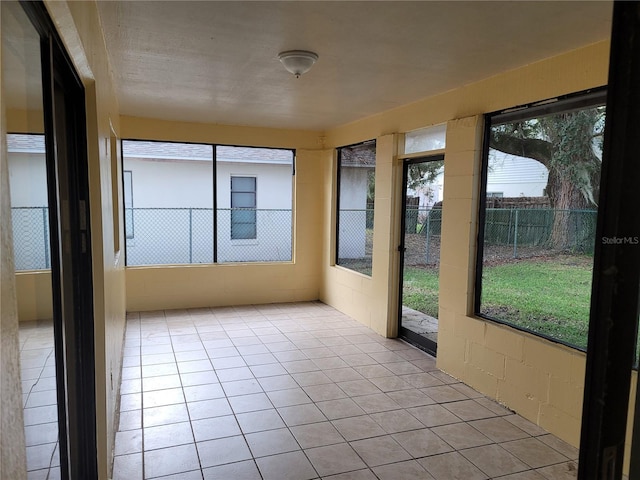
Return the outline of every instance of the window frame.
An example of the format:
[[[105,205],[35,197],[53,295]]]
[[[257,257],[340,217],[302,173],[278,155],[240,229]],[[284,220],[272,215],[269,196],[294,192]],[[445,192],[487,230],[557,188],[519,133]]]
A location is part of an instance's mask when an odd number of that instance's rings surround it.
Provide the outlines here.
[[[249,263],[270,263],[277,264],[294,262],[295,240],[295,221],[296,189],[295,185],[297,154],[297,149],[288,147],[264,146],[244,144],[236,144],[209,142],[203,142],[125,137],[118,139],[122,153],[120,158],[123,175],[122,180],[124,186],[125,156],[123,146],[123,142],[151,142],[211,146],[213,151],[212,156],[213,170],[211,179],[213,187],[213,230],[212,234],[213,246],[213,258],[211,263],[186,263],[168,264],[162,263],[129,265],[127,261],[127,244],[125,240],[125,266],[138,267],[147,267],[171,265],[189,266],[194,265],[219,265]],[[219,218],[218,213],[218,162],[217,147],[245,148],[252,149],[289,151],[291,155],[291,163],[287,165],[291,166],[291,205],[289,210],[291,215],[290,244],[291,248],[289,260],[239,261],[219,261],[218,254],[219,233],[217,227]],[[238,245],[255,243],[257,236],[253,239],[243,240],[233,240],[233,243]],[[257,175],[250,175],[256,178],[256,206],[258,201],[257,194]],[[134,240],[126,236],[127,241]],[[235,176],[248,176],[246,175],[231,175]],[[256,220],[256,234],[257,232],[257,218]],[[123,193],[123,204],[124,202],[124,191]],[[133,193],[132,195],[132,206],[133,204]]]
[[[373,257],[371,260],[371,274],[362,273],[348,266],[343,265],[339,263],[340,241],[340,204],[342,176],[341,168],[342,166],[342,153],[343,149],[369,145],[373,145],[377,153],[377,141],[375,138],[353,144],[336,147],[336,199],[335,203],[336,207],[335,214],[335,245],[334,266],[338,266],[366,276],[370,278],[373,276]],[[375,181],[375,174],[376,164],[374,164],[374,183]],[[375,204],[375,191],[374,193],[374,206]],[[365,216],[367,208],[365,203]],[[374,222],[375,220],[375,213],[374,215]]]
[[[534,335],[579,351],[586,351],[586,349],[537,331],[524,327],[481,313],[482,281],[484,253],[484,240],[487,202],[487,188],[491,127],[500,124],[529,119],[565,112],[574,111],[606,104],[607,87],[603,86],[514,107],[490,113],[484,114],[484,125],[479,197],[478,204],[478,223],[476,245],[475,285],[474,291],[473,314],[476,317]]]

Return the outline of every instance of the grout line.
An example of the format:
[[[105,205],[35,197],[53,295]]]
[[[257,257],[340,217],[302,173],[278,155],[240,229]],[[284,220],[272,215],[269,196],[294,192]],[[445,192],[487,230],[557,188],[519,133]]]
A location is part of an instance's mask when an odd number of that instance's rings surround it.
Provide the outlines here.
[[[237,347],[256,345],[262,345],[268,348],[270,354],[275,356],[277,363],[272,364],[282,366],[283,362],[278,359],[274,354],[262,340],[259,335],[255,333],[254,329],[261,328],[276,328],[279,333],[277,335],[282,335],[291,343],[294,349],[290,351],[297,351],[301,352],[306,356],[305,350],[312,347],[304,347],[300,346],[300,342],[312,339],[317,340],[323,343],[324,348],[328,348],[333,354],[332,357],[334,356],[340,358],[344,357],[346,354],[342,355],[335,352],[333,348],[343,346],[341,345],[326,345],[321,339],[337,337],[344,338],[350,342],[344,345],[352,345],[358,348],[358,343],[355,343],[346,338],[350,336],[347,331],[354,332],[350,335],[362,335],[359,331],[354,329],[360,325],[350,324],[344,329],[338,328],[339,321],[331,322],[333,324],[320,329],[320,327],[324,320],[322,315],[316,316],[302,317],[299,321],[309,323],[306,328],[290,330],[292,329],[288,322],[296,322],[290,316],[295,314],[293,313],[286,315],[279,310],[266,309],[267,313],[260,311],[245,311],[243,306],[235,309],[236,315],[228,317],[224,317],[218,318],[211,312],[214,316],[215,321],[221,325],[223,331],[234,346],[238,352],[238,356],[246,363],[246,359],[245,356],[250,356],[251,354],[243,355]],[[319,475],[317,471],[311,462],[306,452],[302,447],[292,431],[293,426],[287,425],[282,416],[271,400],[268,394],[260,382],[260,378],[269,378],[267,377],[256,377],[248,364],[247,366],[252,375],[252,378],[246,380],[252,380],[256,382],[260,389],[262,394],[268,398],[270,406],[269,410],[273,409],[283,423],[286,430],[294,439],[299,449],[298,451],[302,451],[315,473]],[[245,345],[240,341],[236,344],[234,340],[245,337],[239,337],[229,336],[227,332],[231,332],[245,329],[245,327],[249,329],[253,335],[257,336],[261,343],[252,343]],[[182,390],[182,394],[184,399],[185,409],[188,404],[184,390],[186,388],[182,382],[182,375],[177,365],[184,362],[179,362],[174,347],[174,335],[171,334],[169,329],[169,334],[174,360],[178,369],[178,374],[180,378],[180,383]],[[213,364],[211,357],[209,357],[209,352],[205,349],[207,359],[212,368],[226,401],[230,404],[229,397],[224,389],[223,384],[218,376],[217,370]],[[194,443],[200,467],[201,475],[204,475],[204,471],[198,450],[197,449],[197,443],[195,439],[195,433],[193,430],[193,421],[191,418],[191,414],[187,407],[187,411]],[[438,402],[436,402],[432,405],[442,405],[443,407],[447,404],[454,402],[472,400],[470,401],[475,401],[475,397],[473,398],[465,394],[462,395],[466,398],[463,400],[445,400]],[[241,434],[247,446],[249,445],[246,438],[246,435],[243,431],[238,421],[238,416],[232,408],[231,410],[236,423],[240,429]],[[198,329],[195,325],[193,318],[193,316],[190,316],[190,322],[194,327],[199,340],[204,349],[204,342]],[[252,328],[245,318],[249,318],[250,316],[252,320],[265,324]],[[379,365],[385,368],[387,364],[396,362],[387,361],[387,363],[380,363],[384,360],[377,360],[375,356],[370,357],[376,361],[375,365]],[[287,369],[285,374],[294,379],[296,385],[303,391],[305,391],[303,387]],[[510,416],[509,414],[505,415],[502,415],[497,412],[490,410],[492,414],[491,418],[502,418]],[[411,375],[411,373],[401,374],[397,374],[391,371],[393,377],[402,380],[404,376]],[[141,340],[140,352],[141,356],[140,360],[141,378],[141,386],[143,381],[142,368],[142,342]],[[402,359],[397,362],[405,362],[412,363],[420,359],[413,359],[409,360],[401,355],[399,355]],[[401,411],[405,411],[411,415],[408,411],[411,407],[404,407],[399,405],[397,409],[391,410],[391,412],[398,410]],[[252,455],[252,460],[261,477],[262,475],[257,465],[256,459],[250,449],[249,450]],[[374,413],[381,413],[388,412],[388,409],[381,412],[373,412],[369,413],[364,411],[363,416],[367,416],[368,418]],[[346,441],[345,437],[338,431],[339,436],[347,445],[351,446],[351,442]],[[411,384],[412,389],[424,393],[422,390],[428,387],[419,388]],[[461,420],[460,424],[469,425],[476,430],[470,423],[473,420],[465,421]],[[426,372],[419,367],[422,371],[421,373],[431,374],[433,372],[438,372],[438,370],[434,368],[434,369]],[[273,315],[277,314],[279,318],[271,320],[266,316],[269,314]],[[449,387],[461,383],[456,381],[450,384],[445,384],[440,386]],[[363,395],[347,395],[347,398],[352,400]],[[319,333],[321,332],[325,332],[330,330],[336,335],[325,335]],[[164,318],[168,329],[167,318],[167,311],[162,311]],[[498,443],[489,438],[492,442],[487,445],[494,445],[501,446],[501,443]],[[372,472],[372,467],[368,466],[363,460],[365,467],[368,471]],[[382,436],[393,438],[394,434],[386,433]],[[389,353],[389,352],[398,354],[396,350],[403,350],[399,349],[392,350],[388,349],[390,351],[381,353]],[[536,438],[536,435],[531,435],[527,432],[523,432],[529,436],[526,438]],[[331,384],[336,385],[340,388],[339,382],[331,380]],[[326,422],[333,426],[333,421],[327,419],[321,422]],[[550,448],[564,456],[564,455],[550,445],[546,445]],[[325,373],[326,369],[315,370],[315,372]],[[318,406],[316,405],[320,402],[315,402],[311,398],[312,402],[310,405]],[[356,367],[349,365],[343,368],[349,368],[355,370]],[[454,448],[452,452],[459,452],[467,449],[462,449],[458,450]],[[372,383],[370,378],[362,376],[364,379]],[[278,325],[289,331],[285,332],[278,327]],[[362,459],[362,457],[351,447],[358,457]],[[333,339],[326,341],[330,344],[334,343]],[[144,412],[144,405],[142,403],[141,414]],[[347,473],[359,469],[355,469],[340,473]],[[423,428],[416,428],[408,431],[420,430]],[[177,320],[182,317],[170,317],[173,319]],[[141,392],[142,398],[141,402],[143,402],[144,392]],[[517,424],[512,424],[514,428],[519,428]],[[260,458],[266,458],[277,454],[273,454]],[[225,326],[229,327],[234,326],[240,328],[225,328]],[[228,465],[239,462],[231,462],[223,465]],[[389,465],[401,462],[394,462],[384,465]],[[376,342],[382,346],[384,342]],[[267,430],[261,430],[261,432],[272,430],[272,428]],[[144,458],[144,442],[143,444],[143,460]],[[391,392],[385,392],[382,394],[387,395]],[[340,332],[335,330],[345,330],[345,332]],[[545,432],[539,435],[547,435],[547,432]],[[290,318],[280,318],[280,317],[288,316]],[[574,461],[570,457],[567,461]],[[329,445],[320,445],[321,448]],[[428,455],[424,457],[419,458],[426,458],[432,455]],[[559,464],[565,463],[564,461],[556,463]],[[303,426],[310,425],[312,424],[303,424]],[[531,472],[536,469],[530,468]],[[140,328],[142,328],[142,321],[140,324]],[[363,351],[364,355],[369,353]],[[379,352],[368,352],[375,354]],[[375,438],[376,436],[364,438]],[[299,372],[302,373],[312,373],[310,372]],[[412,458],[414,460],[418,460],[418,458]],[[424,426],[425,430],[429,427]],[[249,414],[254,412],[245,412]],[[476,447],[467,447],[471,449]],[[545,468],[548,466],[543,466],[541,468]],[[143,434],[144,432],[144,423],[143,426]],[[285,453],[293,453],[291,452],[282,452]],[[233,382],[237,380],[229,380]],[[346,417],[350,419],[354,417]],[[143,435],[143,443],[144,441],[144,434]],[[308,359],[312,361],[315,359]],[[314,362],[313,362],[316,366],[318,365]],[[296,341],[292,340],[293,337]],[[322,423],[320,422],[313,422],[316,423]],[[430,427],[428,430],[431,431]]]

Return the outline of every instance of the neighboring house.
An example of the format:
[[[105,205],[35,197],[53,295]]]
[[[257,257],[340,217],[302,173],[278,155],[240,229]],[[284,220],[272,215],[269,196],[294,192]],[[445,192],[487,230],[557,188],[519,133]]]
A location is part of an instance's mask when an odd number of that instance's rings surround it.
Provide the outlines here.
[[[539,162],[533,159],[506,154],[492,149],[489,156],[489,167],[487,177],[487,197],[544,197],[548,178],[548,169]],[[407,196],[420,198],[419,209],[429,209],[443,199],[444,179],[444,171],[436,177],[435,181],[418,189],[407,189]]]
[[[374,178],[375,168],[375,143],[371,142],[366,144],[350,147],[344,147],[340,149],[339,221],[338,246],[338,259],[357,259],[366,257],[367,209],[370,177]]]
[[[546,167],[536,160],[504,153],[494,150],[490,150],[489,159],[489,167],[487,175],[487,196],[508,197],[544,197],[548,178],[548,171]]]
[[[127,265],[186,263],[213,263],[214,175],[216,179],[217,214],[217,262],[276,261],[290,261],[292,257],[292,222],[293,152],[289,150],[154,142],[123,141],[124,187],[127,242]],[[214,148],[216,157],[215,172],[213,160]]]

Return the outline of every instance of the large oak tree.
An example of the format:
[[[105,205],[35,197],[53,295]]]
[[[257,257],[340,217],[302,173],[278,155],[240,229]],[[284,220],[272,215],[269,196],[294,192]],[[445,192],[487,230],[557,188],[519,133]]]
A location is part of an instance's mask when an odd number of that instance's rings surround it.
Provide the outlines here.
[[[509,154],[528,158],[538,161],[548,169],[548,178],[545,191],[551,206],[555,211],[553,227],[550,241],[553,248],[562,250],[571,246],[575,228],[570,223],[571,210],[594,209],[597,205],[599,193],[601,159],[598,153],[601,149],[602,128],[604,123],[604,107],[596,107],[494,126],[491,129],[490,148]]]

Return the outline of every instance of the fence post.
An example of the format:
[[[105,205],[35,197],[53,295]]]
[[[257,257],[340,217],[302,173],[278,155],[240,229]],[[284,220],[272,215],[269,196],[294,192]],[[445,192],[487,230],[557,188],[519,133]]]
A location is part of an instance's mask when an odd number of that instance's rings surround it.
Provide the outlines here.
[[[193,238],[192,221],[193,223],[192,216],[192,208],[189,208],[189,264],[193,263]]]
[[[42,207],[43,234],[44,246],[45,264],[45,268],[50,268],[49,242],[49,236],[47,232],[48,219],[47,212],[47,207]]]
[[[517,259],[517,251],[518,231],[518,215],[519,209],[515,208],[514,232],[514,250],[513,257]]]
[[[430,254],[429,255],[430,245],[430,217],[431,211],[430,209],[427,213],[426,222],[427,222],[426,229],[426,262],[427,266],[429,264],[429,260]]]

